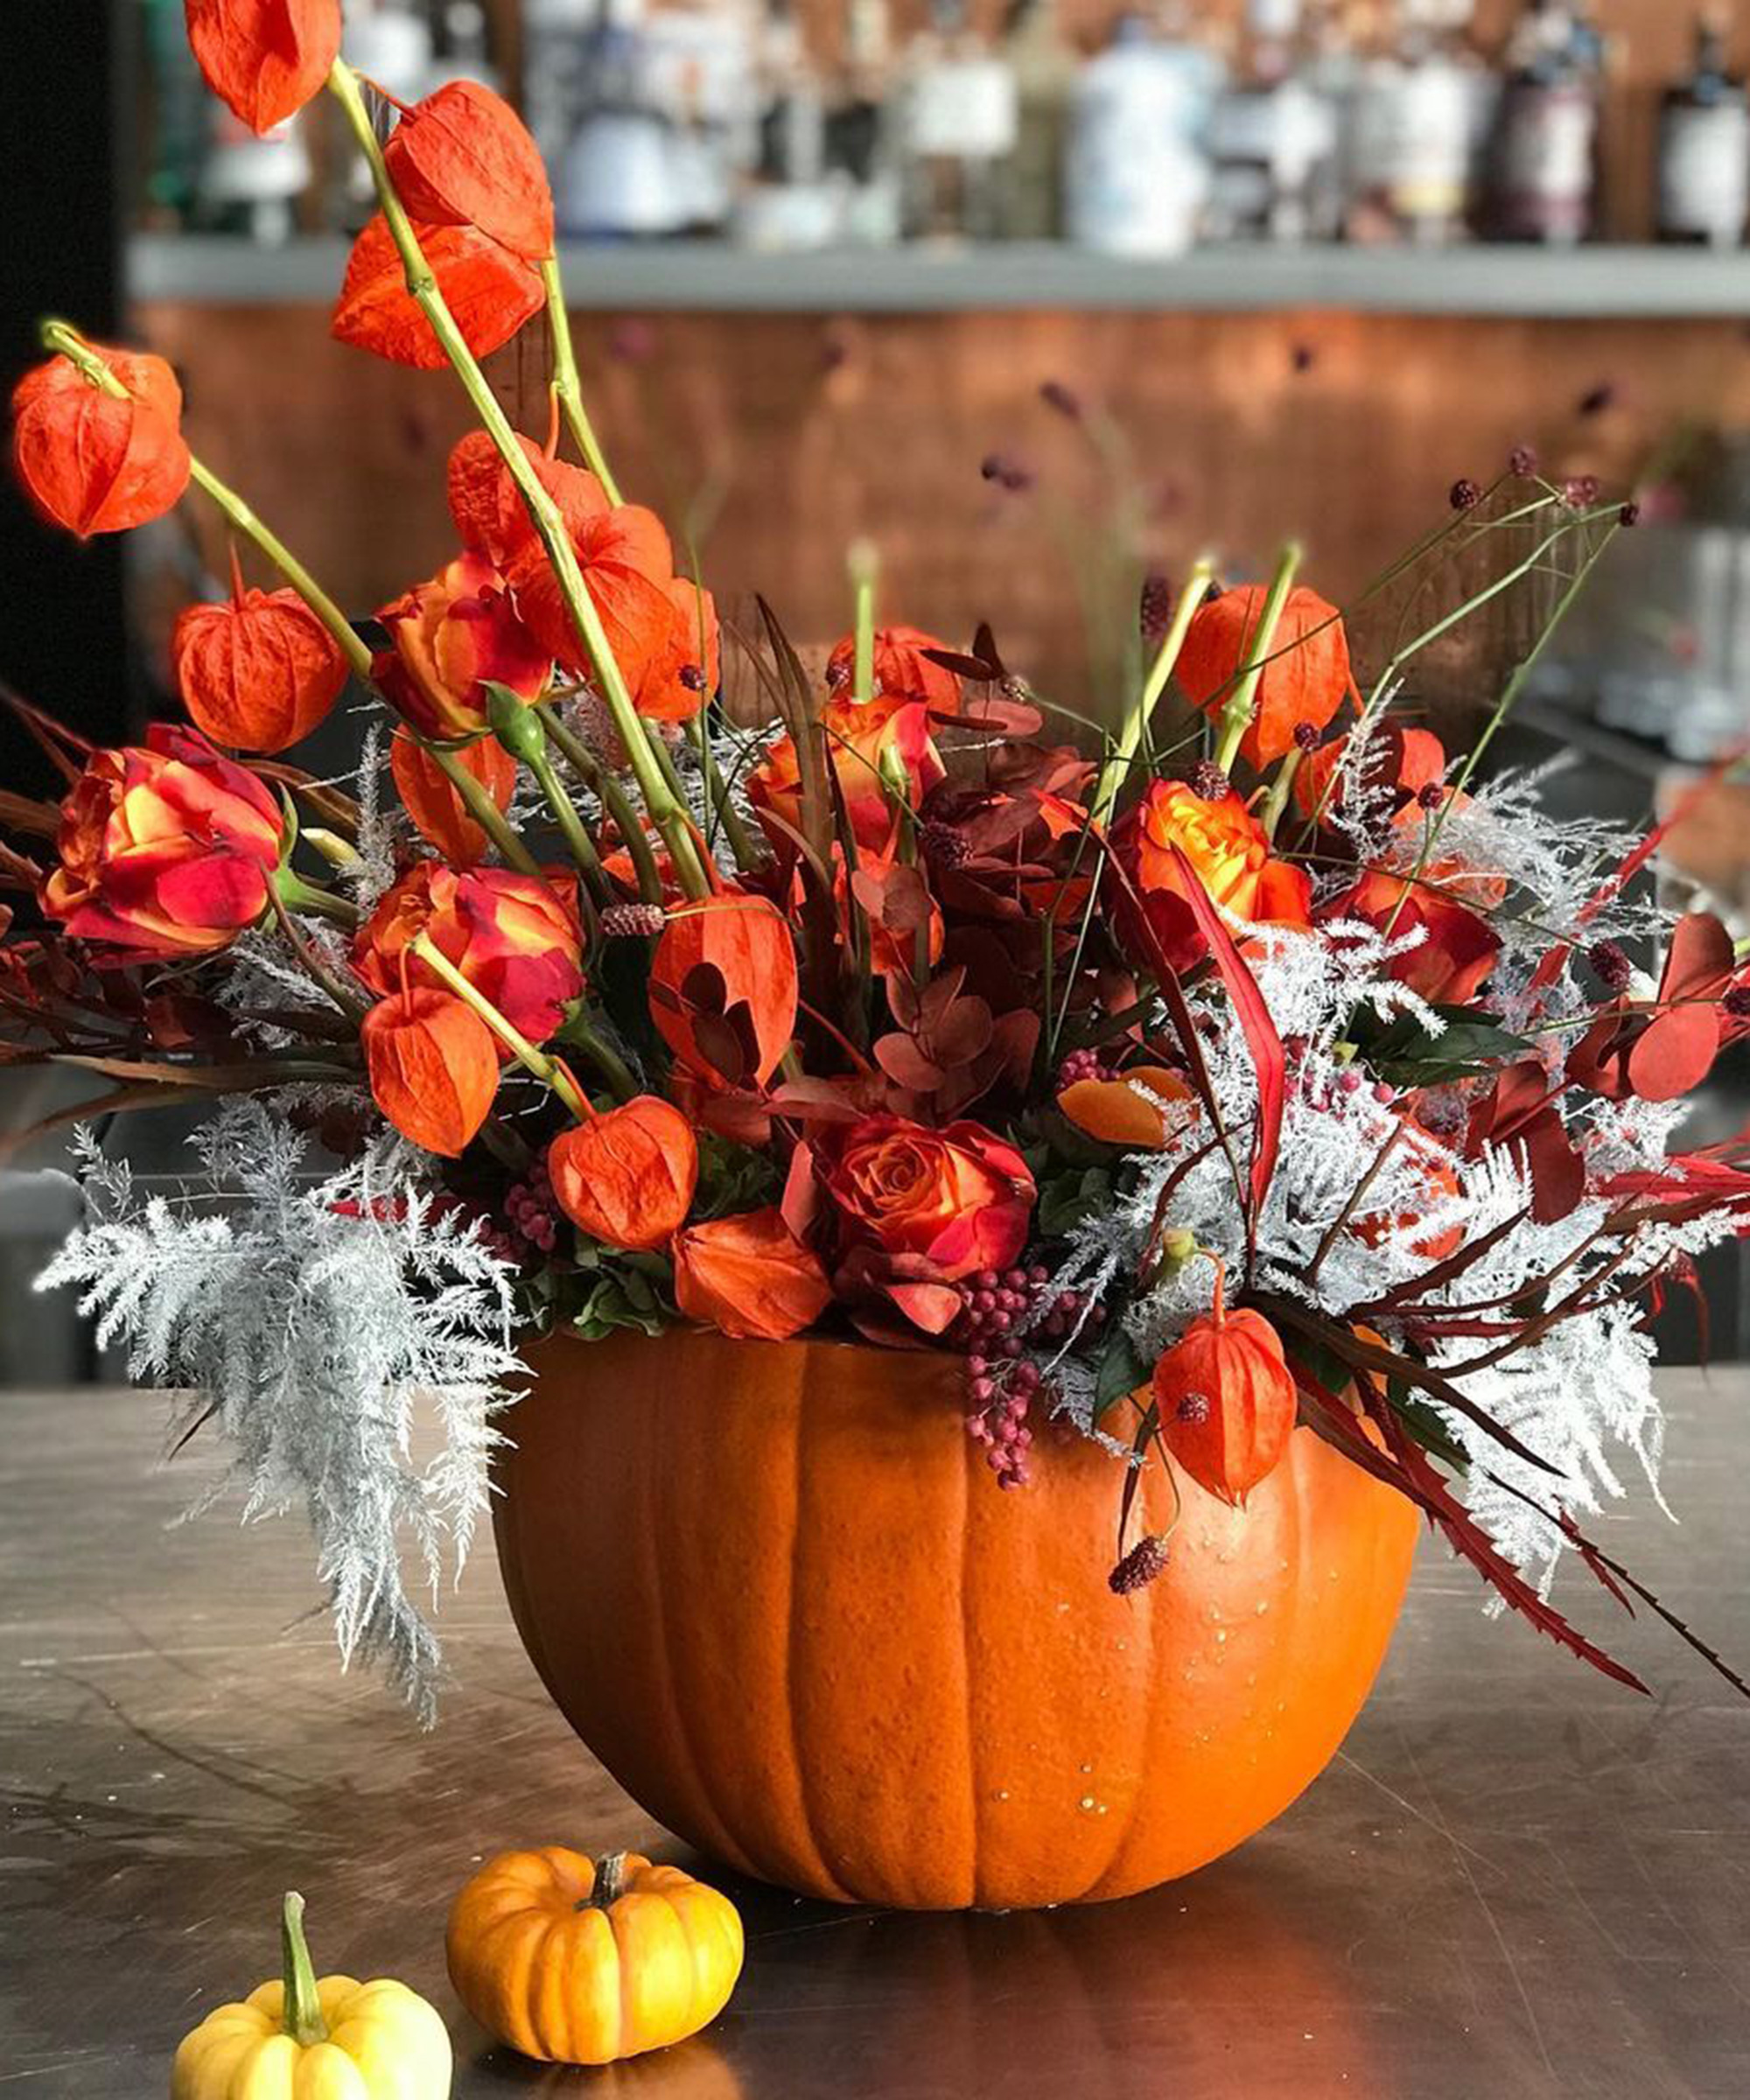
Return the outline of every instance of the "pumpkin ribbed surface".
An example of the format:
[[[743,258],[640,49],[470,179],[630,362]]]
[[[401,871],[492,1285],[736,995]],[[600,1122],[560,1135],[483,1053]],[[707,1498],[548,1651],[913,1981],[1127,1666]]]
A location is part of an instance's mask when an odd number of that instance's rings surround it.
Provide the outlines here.
[[[1028,1488],[1000,1493],[963,1428],[959,1361],[814,1341],[760,1344],[678,1329],[656,1339],[553,1340],[530,1351],[534,1382],[513,1415],[495,1518],[504,1582],[526,1647],[562,1712],[624,1788],[671,1830],[746,1872],[813,1895],[903,1908],[1024,1907],[1120,1896],[1191,1871],[1233,1847],[1280,1812],[1327,1763],[1369,1690],[1402,1602],[1418,1526],[1412,1508],[1303,1430],[1243,1511],[1228,1509],[1180,1476],[1185,1508],[1165,1575],[1127,1598],[1110,1592],[1123,1462],[1083,1440],[1042,1443]],[[1131,1534],[1171,1522],[1171,1488],[1150,1468]]]

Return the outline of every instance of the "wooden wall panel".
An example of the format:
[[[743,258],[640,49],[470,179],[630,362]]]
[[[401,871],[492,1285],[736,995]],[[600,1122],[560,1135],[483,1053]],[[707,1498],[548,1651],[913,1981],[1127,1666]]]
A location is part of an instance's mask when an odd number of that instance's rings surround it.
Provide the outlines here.
[[[1285,532],[1306,536],[1309,576],[1336,598],[1351,594],[1444,509],[1446,489],[1460,474],[1488,480],[1516,442],[1536,442],[1551,466],[1626,483],[1679,426],[1750,423],[1750,340],[1738,324],[1474,321],[1321,313],[1244,316],[1043,313],[843,318],[766,316],[579,317],[579,340],[595,421],[627,489],[698,542],[709,580],[730,603],[764,590],[799,640],[826,641],[844,625],[844,550],[862,532],[883,551],[886,611],[961,639],[989,616],[1016,666],[1067,697],[1088,692],[1077,591],[1121,515],[1088,431],[1041,403],[1040,383],[1058,379],[1125,433],[1131,463],[1125,557],[1172,570],[1208,543],[1237,570],[1257,570]],[[159,308],[138,316],[144,335],[184,373],[193,443],[262,510],[353,611],[365,612],[447,558],[451,536],[441,494],[446,448],[466,425],[458,392],[446,376],[408,374],[332,345],[318,310]],[[539,329],[500,360],[495,380],[527,429],[545,430]],[[980,476],[993,452],[1034,474],[1030,491],[1007,494]],[[1609,405],[1583,415],[1576,404],[1602,388]]]

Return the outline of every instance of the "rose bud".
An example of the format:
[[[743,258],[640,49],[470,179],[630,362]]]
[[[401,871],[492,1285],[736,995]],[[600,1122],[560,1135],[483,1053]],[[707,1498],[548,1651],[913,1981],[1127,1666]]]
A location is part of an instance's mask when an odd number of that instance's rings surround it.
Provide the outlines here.
[[[85,347],[126,390],[119,396],[93,382],[67,355],[59,355],[24,374],[12,393],[14,468],[29,499],[45,517],[82,537],[128,529],[162,516],[178,501],[190,479],[191,458],[180,430],[182,392],[171,367],[160,357],[88,343]]]
[[[265,753],[277,752],[301,740],[326,718],[346,683],[349,664],[332,634],[294,590],[246,590],[235,568],[230,600],[189,606],[177,618],[170,649],[178,690],[198,727],[220,744]]]
[[[465,553],[427,584],[421,584],[378,612],[393,646],[375,657],[372,675],[385,697],[420,734],[434,738],[459,738],[484,734],[488,728],[488,682],[504,686],[530,702],[541,696],[551,676],[552,659],[520,620],[498,570],[483,556]]]
[[[498,1084],[500,1065],[494,1037],[486,1025],[463,1001],[446,992],[416,985],[391,994],[370,1008],[360,1026],[372,1096],[388,1121],[416,1146],[445,1158],[458,1157],[479,1131],[491,1109]]]
[[[676,1303],[684,1315],[733,1338],[782,1340],[795,1335],[817,1320],[831,1300],[831,1290],[818,1258],[794,1237],[779,1209],[773,1208],[695,1225],[676,1234],[672,1243]]]
[[[44,885],[43,908],[74,937],[126,951],[134,958],[166,958],[220,949],[270,910],[269,885],[282,857],[284,819],[276,799],[256,776],[219,753],[195,732],[154,723],[146,746],[96,752],[63,804],[57,843],[60,864]]]
[[[389,889],[354,940],[353,963],[363,982],[383,994],[400,988],[404,963],[413,983],[437,985],[438,978],[418,957],[405,955],[416,935],[424,931],[441,954],[523,1036],[537,1045],[560,1026],[565,1006],[583,992],[582,937],[573,903],[574,880],[556,870],[547,880],[494,867],[459,872],[438,864],[422,861]]]
[[[713,1087],[764,1085],[789,1046],[794,1026],[799,989],[793,931],[772,903],[760,897],[727,892],[672,912],[653,953],[648,998],[653,1020],[676,1058],[693,1076]]]
[[[663,1246],[684,1222],[696,1189],[698,1168],[697,1147],[691,1127],[678,1110],[656,1096],[642,1096],[559,1135],[548,1150],[548,1170],[555,1197],[566,1215],[584,1232],[612,1247],[648,1251]]]
[[[1026,1243],[1036,1193],[1032,1175],[1019,1153],[975,1122],[959,1121],[939,1130],[885,1113],[826,1134],[816,1149],[822,1180],[847,1242],[873,1246],[888,1256],[923,1256],[941,1282],[953,1282],[982,1270],[1004,1270],[1012,1265]]]
[[[1203,1489],[1228,1504],[1242,1506],[1249,1493],[1274,1469],[1286,1452],[1297,1411],[1296,1388],[1278,1334],[1263,1316],[1252,1311],[1226,1312],[1219,1275],[1212,1312],[1193,1320],[1178,1343],[1160,1355],[1153,1372],[1152,1392],[1163,1439],[1172,1456]]]
[[[1250,764],[1261,771],[1292,749],[1298,725],[1326,726],[1354,687],[1346,632],[1335,608],[1302,585],[1289,592],[1268,650],[1257,690],[1253,717],[1239,747]],[[1193,619],[1174,669],[1179,684],[1193,704],[1214,718],[1224,708],[1243,668],[1256,656],[1256,637],[1267,592],[1262,585],[1226,591],[1201,606]]]
[[[452,867],[469,869],[486,858],[489,844],[484,831],[468,813],[442,768],[404,725],[398,725],[390,742],[391,773],[405,809],[419,834]],[[508,809],[515,787],[517,766],[512,756],[492,738],[480,738],[457,749],[454,760],[480,781],[500,814]]]
[[[962,682],[956,672],[929,660],[923,651],[946,652],[948,645],[928,632],[904,625],[878,628],[873,634],[873,694],[921,702],[938,714],[957,715],[962,703]],[[855,669],[855,636],[847,634],[835,646],[827,665],[827,683],[836,697],[850,698]]]

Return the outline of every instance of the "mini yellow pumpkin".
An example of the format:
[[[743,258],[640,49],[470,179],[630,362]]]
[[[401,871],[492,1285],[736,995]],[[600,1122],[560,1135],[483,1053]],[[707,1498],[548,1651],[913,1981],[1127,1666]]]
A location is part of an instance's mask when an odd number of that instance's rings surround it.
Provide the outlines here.
[[[170,2100],[449,2100],[452,2065],[450,2038],[443,2020],[432,2006],[400,1983],[382,1978],[363,1983],[339,1974],[316,1980],[302,1930],[303,1898],[294,1892],[284,1898],[282,1918],[284,1978],[261,1984],[244,2002],[221,2006],[186,2037],[175,2054]]]
[[[741,1970],[745,1941],[739,1915],[727,1898],[676,1869],[628,1852],[606,1855],[598,1864],[568,1848],[553,1846],[497,1855],[468,1882],[452,1905],[445,1938],[450,1977],[464,2006],[489,2034],[533,2059],[562,2063],[600,2065],[677,2042],[707,2026],[726,2005]]]

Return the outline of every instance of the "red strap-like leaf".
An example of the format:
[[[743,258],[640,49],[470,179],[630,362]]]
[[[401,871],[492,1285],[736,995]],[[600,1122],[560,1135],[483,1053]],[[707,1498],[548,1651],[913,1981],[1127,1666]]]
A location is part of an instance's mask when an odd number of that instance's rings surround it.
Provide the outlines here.
[[[545,303],[541,276],[535,266],[473,226],[416,226],[420,245],[445,303],[470,350],[480,359],[505,345]],[[336,339],[399,364],[422,369],[441,369],[448,360],[429,322],[406,288],[403,265],[385,218],[380,213],[367,224],[355,243],[331,331]]]
[[[1250,1169],[1253,1227],[1273,1177],[1279,1145],[1286,1090],[1286,1061],[1280,1039],[1256,981],[1244,961],[1217,906],[1209,896],[1189,858],[1177,844],[1170,846],[1186,899],[1221,976],[1248,1044],[1257,1082],[1259,1106]]]
[[[320,89],[340,51],[342,30],[340,0],[186,0],[186,24],[192,52],[208,85],[246,126],[263,136],[305,106]]]

